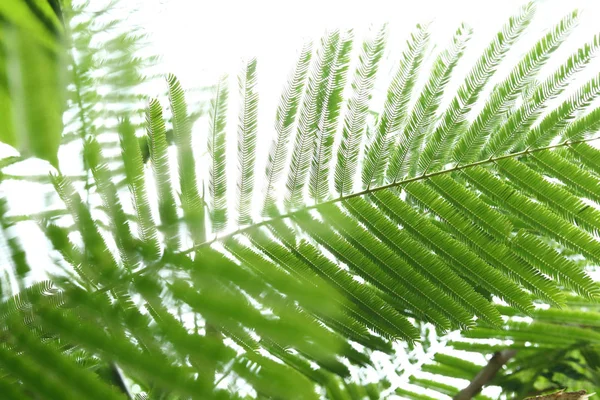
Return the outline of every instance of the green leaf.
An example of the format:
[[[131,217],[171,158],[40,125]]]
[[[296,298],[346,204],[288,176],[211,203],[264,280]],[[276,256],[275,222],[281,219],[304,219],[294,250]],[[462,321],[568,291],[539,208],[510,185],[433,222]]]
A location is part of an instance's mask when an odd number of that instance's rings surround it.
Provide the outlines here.
[[[57,154],[63,127],[62,116],[65,106],[63,67],[61,63],[63,50],[60,44],[60,35],[56,32],[48,32],[39,22],[34,14],[21,2],[11,2],[15,5],[2,5],[0,16],[16,23],[16,25],[4,22],[0,25],[0,45],[4,48],[0,53],[0,117],[3,121],[3,128],[0,132],[0,141],[16,148],[23,157],[33,156],[44,159],[58,169]]]
[[[389,152],[394,142],[393,135],[406,124],[406,110],[410,101],[418,71],[425,56],[429,38],[427,26],[417,25],[416,30],[408,41],[397,71],[389,86],[384,106],[383,113],[379,116],[373,137],[368,144],[364,151],[364,159],[362,171],[362,181],[363,187],[368,188],[379,185],[383,182],[384,174],[387,165]]]
[[[254,185],[255,151],[256,147],[258,100],[258,95],[256,87],[256,70],[257,62],[255,58],[246,62],[243,70],[238,79],[240,96],[243,100],[240,108],[238,128],[238,172],[239,176],[238,183],[238,225],[249,224],[252,220],[251,215],[252,198]]]
[[[349,99],[343,126],[341,141],[338,151],[334,177],[336,190],[342,196],[352,191],[361,146],[363,139],[370,100],[380,62],[384,51],[387,33],[386,24],[377,33],[373,39],[368,39],[363,42],[359,59],[359,64],[356,69],[352,85],[353,94]]]
[[[173,133],[178,155],[178,164],[179,180],[181,192],[181,206],[183,210],[183,217],[190,232],[194,244],[199,244],[205,241],[205,202],[201,197],[199,192],[196,171],[196,166],[192,143],[192,120],[189,114],[184,92],[179,82],[174,75],[170,74],[167,78],[169,89],[169,99],[171,108],[173,124]]]
[[[226,121],[228,90],[227,76],[222,76],[220,79],[216,89],[215,96],[211,102],[210,116],[209,114],[210,123],[208,139],[208,149],[211,159],[209,175],[209,192],[212,200],[211,207],[211,219],[214,232],[219,232],[226,226],[227,220],[227,206],[226,196],[227,190],[226,165]]]

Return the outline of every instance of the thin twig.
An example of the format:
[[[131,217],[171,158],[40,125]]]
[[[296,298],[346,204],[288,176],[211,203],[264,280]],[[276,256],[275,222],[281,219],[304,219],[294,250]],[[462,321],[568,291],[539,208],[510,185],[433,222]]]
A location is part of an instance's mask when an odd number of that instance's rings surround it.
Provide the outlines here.
[[[476,375],[466,388],[460,391],[457,395],[453,397],[453,400],[469,400],[481,392],[482,388],[486,385],[490,383],[503,366],[512,358],[516,355],[517,350],[511,349],[507,349],[495,353],[484,368]]]

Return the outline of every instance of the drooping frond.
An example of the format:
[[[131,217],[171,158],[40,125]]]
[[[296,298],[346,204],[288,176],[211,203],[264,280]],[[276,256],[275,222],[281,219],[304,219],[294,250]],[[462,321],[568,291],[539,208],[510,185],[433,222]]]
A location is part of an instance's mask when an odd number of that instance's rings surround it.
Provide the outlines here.
[[[541,271],[557,280],[559,283],[583,296],[585,296],[592,300],[598,296],[600,290],[591,278],[583,271],[579,265],[567,258],[561,257],[557,251],[534,236],[522,230],[521,230],[511,244],[519,256],[526,260],[536,267]]]
[[[547,152],[541,152],[534,155],[531,160],[535,164],[543,171],[548,171],[554,177],[558,179],[565,185],[567,189],[577,194],[577,195],[594,201],[600,204],[600,188],[597,183],[595,178],[590,171],[579,167],[559,154]]]
[[[364,161],[362,171],[362,181],[363,187],[368,188],[382,184],[390,147],[394,143],[392,135],[399,131],[406,124],[406,110],[412,94],[418,71],[425,55],[429,37],[427,26],[418,25],[415,33],[411,34],[411,38],[407,43],[407,47],[403,54],[397,71],[389,87],[383,110],[378,119],[376,128],[371,141],[365,149]]]
[[[420,274],[424,276],[435,285],[462,304],[464,308],[492,324],[497,324],[499,320],[491,306],[465,282],[459,276],[455,275],[447,264],[431,254],[425,246],[405,232],[397,229],[393,222],[382,216],[376,207],[361,199],[353,199],[345,204],[351,213],[358,217],[361,222],[372,231],[382,242],[386,244],[400,257],[410,264]]]
[[[371,96],[378,69],[385,47],[387,28],[384,24],[374,38],[365,40],[362,45],[361,51],[352,84],[353,91],[346,108],[340,145],[337,154],[334,178],[336,191],[342,196],[352,191],[360,150],[364,135],[366,118],[368,113]]]
[[[226,128],[228,89],[227,75],[220,78],[216,89],[214,98],[211,102],[211,107],[209,115],[210,124],[208,138],[208,150],[211,159],[209,177],[209,193],[211,197],[211,219],[213,231],[217,232],[224,228],[227,219],[226,196],[227,183],[226,176]]]
[[[242,103],[240,108],[238,128],[238,197],[239,201],[238,206],[238,224],[243,225],[251,222],[251,206],[254,182],[254,171],[257,128],[258,96],[256,85],[256,72],[257,60],[254,58],[244,63],[244,67],[238,79],[240,95],[242,99]]]
[[[481,167],[475,167],[464,171],[464,175],[480,190],[488,196],[502,203],[502,207],[507,209],[519,216],[526,223],[541,231],[540,232],[574,250],[583,254],[593,260],[600,260],[600,244],[593,237],[576,226],[569,223],[551,210],[544,204],[534,201]],[[520,168],[512,162],[504,167]],[[535,181],[531,184],[540,183]],[[588,208],[590,206],[582,206]]]
[[[523,293],[519,286],[500,274],[496,269],[485,262],[463,244],[456,240],[452,236],[421,216],[414,210],[391,193],[387,191],[375,195],[373,199],[375,203],[390,219],[399,223],[426,246],[444,258],[446,262],[462,275],[469,272],[465,277],[470,281],[501,297],[510,304],[523,309],[531,309],[530,302]]]
[[[405,190],[415,199],[426,207],[430,209],[449,224],[449,231],[456,231],[456,236],[468,246],[486,262],[497,270],[502,271],[511,278],[549,302],[560,304],[563,302],[560,290],[551,281],[547,279],[534,268],[526,263],[522,262],[510,253],[510,248],[490,238],[455,211],[452,205],[440,199],[434,191],[429,189],[419,182],[412,182],[405,186]]]
[[[600,151],[586,143],[573,143],[568,148],[569,152],[567,154],[574,159],[573,160],[581,163],[586,166],[589,170],[596,173],[600,173]]]

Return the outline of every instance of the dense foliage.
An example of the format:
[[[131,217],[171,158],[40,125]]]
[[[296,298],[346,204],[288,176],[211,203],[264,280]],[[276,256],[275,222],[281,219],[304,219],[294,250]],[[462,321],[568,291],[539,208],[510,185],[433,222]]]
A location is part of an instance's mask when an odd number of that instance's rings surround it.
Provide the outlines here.
[[[376,399],[395,394],[405,398],[426,399],[416,385],[450,396],[460,393],[452,378],[474,380],[483,366],[441,351],[420,369],[436,377],[410,376],[412,388],[361,379],[361,371],[375,367],[375,353],[398,357],[431,336],[443,342],[446,334],[460,329],[461,337],[446,344],[458,351],[486,354],[509,351],[504,368],[486,383],[502,387],[504,396],[523,397],[565,387],[591,391],[600,384],[599,287],[589,273],[600,261],[600,150],[593,146],[600,123],[600,109],[592,106],[600,91],[600,74],[564,95],[600,47],[597,35],[542,77],[539,73],[576,25],[578,13],[574,11],[546,30],[505,76],[494,76],[497,68],[533,19],[534,5],[526,4],[495,35],[444,108],[442,101],[472,32],[464,23],[429,63],[430,35],[427,25],[414,28],[390,79],[382,74],[387,40],[385,25],[358,40],[350,30],[331,30],[317,43],[305,43],[285,84],[276,112],[274,137],[265,162],[257,159],[258,129],[273,129],[258,124],[258,60],[246,60],[238,78],[239,99],[237,127],[228,118],[230,81],[225,75],[215,85],[208,115],[191,111],[181,84],[173,74],[166,77],[167,96],[148,100],[140,120],[138,86],[146,80],[141,71],[156,59],[137,57],[142,37],[130,32],[101,43],[92,40],[118,22],[97,25],[76,13],[88,6],[17,0],[0,3],[0,111],[3,141],[22,151],[3,164],[14,163],[31,154],[61,166],[57,144],[80,143],[85,175],[73,178],[56,171],[49,178],[65,210],[26,216],[40,224],[59,270],[46,281],[28,283],[28,259],[12,229],[17,221],[3,200],[1,221],[12,278],[22,286],[17,294],[4,281],[1,304],[0,389],[6,398],[67,399],[293,398]],[[193,124],[198,117],[207,119],[206,148],[192,146]],[[15,53],[21,35],[53,49],[51,53],[29,45],[25,54]],[[13,90],[38,85],[40,80],[54,84],[39,97]],[[387,90],[381,105],[372,100],[373,89],[383,81]],[[230,157],[228,132],[237,132],[237,158]],[[41,150],[32,144],[41,137],[52,143]],[[41,55],[52,67],[37,72]],[[228,193],[230,178],[237,180],[237,193]],[[199,161],[206,150],[210,165]],[[109,155],[117,142],[121,154]]]

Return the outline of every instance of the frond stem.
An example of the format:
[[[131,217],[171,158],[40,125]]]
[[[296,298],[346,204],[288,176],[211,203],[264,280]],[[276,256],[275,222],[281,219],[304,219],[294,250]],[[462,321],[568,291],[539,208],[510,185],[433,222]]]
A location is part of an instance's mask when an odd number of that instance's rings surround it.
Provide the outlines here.
[[[469,168],[495,162],[504,159],[516,157],[553,149],[569,146],[575,144],[591,142],[596,140],[600,140],[600,136],[576,141],[566,141],[556,144],[534,149],[528,149],[518,152],[478,161],[468,164],[455,166],[455,167],[410,178],[373,188],[368,187],[367,189],[344,196],[337,197],[327,201],[304,207],[300,209],[288,212],[239,229],[211,240],[189,248],[178,253],[179,254],[188,254],[200,248],[209,246],[218,241],[262,227],[276,221],[294,217],[299,214],[328,204],[332,204],[347,200],[356,197],[361,197],[382,190],[394,188],[412,182],[424,180],[439,175],[447,174]]]

